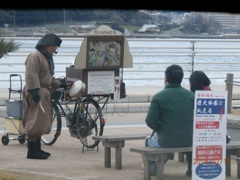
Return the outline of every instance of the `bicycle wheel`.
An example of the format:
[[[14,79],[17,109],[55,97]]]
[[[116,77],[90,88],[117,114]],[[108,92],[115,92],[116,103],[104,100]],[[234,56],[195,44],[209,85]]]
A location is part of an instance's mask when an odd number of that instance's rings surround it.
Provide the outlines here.
[[[62,123],[61,118],[61,117],[58,106],[53,101],[53,119],[52,126],[51,130],[49,134],[45,134],[41,136],[41,138],[42,142],[46,145],[51,145],[55,143],[61,132]]]
[[[100,136],[103,134],[104,124],[105,126],[105,121],[103,117],[102,110],[98,103],[94,100],[85,98],[82,102],[82,111],[81,108],[78,108],[77,113],[76,122],[76,126],[78,137],[83,145],[88,148],[92,148],[96,147],[99,143],[99,141],[92,140],[92,136]]]

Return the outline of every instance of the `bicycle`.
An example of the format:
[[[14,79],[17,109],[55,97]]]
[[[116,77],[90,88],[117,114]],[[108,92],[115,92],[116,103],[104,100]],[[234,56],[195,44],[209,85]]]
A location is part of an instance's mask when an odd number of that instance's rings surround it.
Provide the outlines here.
[[[53,145],[57,140],[61,133],[62,127],[62,117],[65,117],[67,126],[72,137],[79,139],[82,144],[87,148],[93,148],[97,146],[100,141],[96,141],[92,139],[92,136],[99,136],[103,135],[105,121],[102,110],[106,104],[109,98],[112,97],[112,94],[100,95],[89,95],[81,96],[69,101],[65,101],[59,102],[64,99],[62,97],[64,93],[64,89],[54,91],[52,97],[53,111],[54,109],[52,128],[49,134],[41,135],[41,141],[46,145]],[[68,106],[74,104],[73,110]],[[64,111],[63,105],[67,108]],[[102,103],[102,108],[100,105],[100,100]],[[103,101],[101,100],[106,99]]]

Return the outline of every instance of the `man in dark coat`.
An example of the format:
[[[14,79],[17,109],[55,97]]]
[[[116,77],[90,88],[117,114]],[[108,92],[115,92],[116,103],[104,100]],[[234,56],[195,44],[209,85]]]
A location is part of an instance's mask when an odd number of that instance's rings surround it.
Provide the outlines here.
[[[42,150],[41,147],[41,136],[50,132],[52,123],[53,115],[53,110],[51,100],[51,94],[53,90],[59,87],[65,87],[66,85],[61,83],[59,80],[54,77],[54,69],[53,54],[57,52],[57,48],[60,47],[62,40],[55,34],[50,33],[43,36],[38,42],[35,47],[37,50],[29,54],[25,62],[26,71],[25,74],[25,85],[23,89],[23,126],[25,130],[25,133],[27,136],[28,149],[27,156],[28,159],[47,159],[51,154]]]

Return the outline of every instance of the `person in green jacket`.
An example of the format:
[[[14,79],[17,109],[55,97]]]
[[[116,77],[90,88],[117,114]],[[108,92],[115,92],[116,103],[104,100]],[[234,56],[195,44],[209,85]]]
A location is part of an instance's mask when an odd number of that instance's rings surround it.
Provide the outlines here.
[[[153,147],[173,148],[176,147],[187,147],[192,146],[193,136],[193,122],[194,100],[194,94],[193,92],[182,87],[181,85],[184,74],[182,67],[178,65],[174,64],[165,69],[165,85],[164,89],[154,95],[151,102],[145,121],[148,127],[152,129],[153,133],[151,137],[146,140],[146,146]],[[152,162],[151,167],[151,171],[152,175],[156,175],[156,162]],[[169,159],[173,159],[173,154],[169,154]],[[193,161],[189,158],[188,162],[190,165]],[[166,159],[165,163],[168,161]]]

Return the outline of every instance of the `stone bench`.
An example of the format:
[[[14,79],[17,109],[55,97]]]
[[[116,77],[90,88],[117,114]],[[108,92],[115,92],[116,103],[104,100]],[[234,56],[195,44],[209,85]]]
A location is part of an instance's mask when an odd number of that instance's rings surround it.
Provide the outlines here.
[[[111,166],[111,148],[115,148],[115,169],[120,170],[122,169],[122,149],[125,145],[125,141],[132,140],[142,140],[146,138],[150,134],[128,134],[124,135],[115,135],[97,136],[92,136],[93,140],[102,141],[102,145],[104,146],[104,163],[106,168],[110,168]]]
[[[167,154],[170,153],[177,153],[192,152],[192,147],[188,147],[170,148],[164,148],[144,147],[137,147],[133,148],[133,147],[129,149],[131,152],[140,153],[144,163],[144,180],[150,180],[151,178],[150,166],[152,161],[157,161],[157,179],[159,180],[163,180],[164,178],[164,160],[167,159]],[[237,160],[237,178],[240,179],[240,141],[231,141],[226,147],[226,161],[227,159],[226,167],[226,176],[229,177],[231,176],[231,155],[234,155],[238,157]]]

